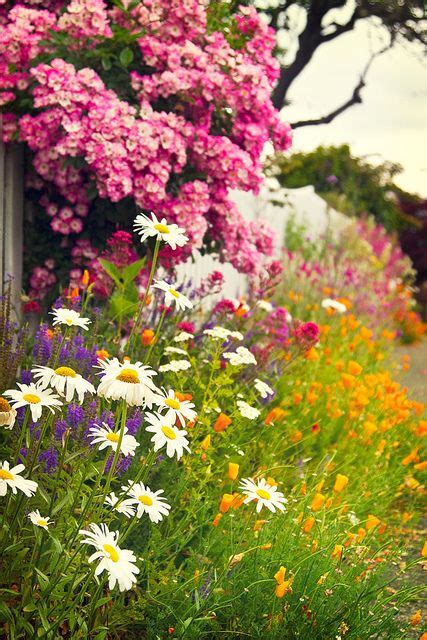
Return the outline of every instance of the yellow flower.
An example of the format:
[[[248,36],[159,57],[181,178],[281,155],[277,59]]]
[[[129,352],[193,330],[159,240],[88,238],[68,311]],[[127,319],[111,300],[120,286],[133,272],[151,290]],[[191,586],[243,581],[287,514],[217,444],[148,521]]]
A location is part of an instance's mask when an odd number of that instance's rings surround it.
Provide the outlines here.
[[[332,552],[331,557],[336,559],[341,560],[344,546],[336,543]]]
[[[346,476],[341,474],[337,474],[334,485],[333,490],[334,492],[339,493],[345,489],[348,484],[349,480],[350,479]]]
[[[204,449],[204,451],[208,450],[211,445],[211,435],[207,435],[203,440],[200,445],[203,451]]]

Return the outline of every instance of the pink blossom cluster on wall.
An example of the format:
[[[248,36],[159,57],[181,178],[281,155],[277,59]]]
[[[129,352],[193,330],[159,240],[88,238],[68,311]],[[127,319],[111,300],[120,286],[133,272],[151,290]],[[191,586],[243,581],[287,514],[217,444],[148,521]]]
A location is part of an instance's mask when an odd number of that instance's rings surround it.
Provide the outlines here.
[[[141,210],[151,210],[184,228],[191,242],[173,254],[174,262],[186,260],[194,249],[207,248],[245,273],[256,273],[273,250],[273,231],[263,223],[246,223],[228,195],[231,189],[258,190],[262,177],[261,154],[266,141],[271,140],[277,149],[287,149],[291,141],[289,126],[281,121],[269,98],[278,74],[278,65],[273,56],[274,34],[253,8],[240,7],[229,23],[234,27],[223,31],[209,27],[209,3],[198,0],[144,0],[137,4],[124,1],[122,9],[99,0],[31,1],[0,9],[0,104],[3,110],[3,139],[25,142],[32,151],[32,162],[36,175],[28,180],[41,191],[40,201],[53,231],[63,237],[84,232],[95,186],[98,197],[117,203],[130,197]],[[128,69],[126,86],[114,86],[114,68],[110,74],[99,65],[95,54],[103,44],[111,53],[124,32],[130,36],[131,63]],[[58,36],[66,37],[66,53],[58,48]],[[168,267],[171,258],[166,249],[160,257]],[[81,64],[75,64],[84,50]]]

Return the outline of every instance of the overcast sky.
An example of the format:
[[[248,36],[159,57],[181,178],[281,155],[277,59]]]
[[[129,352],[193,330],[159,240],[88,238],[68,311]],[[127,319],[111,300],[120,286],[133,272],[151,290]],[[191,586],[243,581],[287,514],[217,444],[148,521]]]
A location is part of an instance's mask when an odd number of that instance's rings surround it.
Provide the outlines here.
[[[414,46],[396,47],[374,61],[368,76],[361,105],[356,105],[327,125],[297,129],[294,134],[294,150],[311,150],[320,144],[332,144],[349,143],[354,155],[369,155],[372,162],[387,160],[400,163],[405,169],[396,179],[397,185],[427,197],[427,66]],[[377,29],[364,22],[358,22],[355,30],[319,48],[311,62],[291,87],[289,97],[292,103],[282,111],[282,117],[291,122],[314,116],[325,115],[350,97],[360,74],[373,49],[381,48]]]

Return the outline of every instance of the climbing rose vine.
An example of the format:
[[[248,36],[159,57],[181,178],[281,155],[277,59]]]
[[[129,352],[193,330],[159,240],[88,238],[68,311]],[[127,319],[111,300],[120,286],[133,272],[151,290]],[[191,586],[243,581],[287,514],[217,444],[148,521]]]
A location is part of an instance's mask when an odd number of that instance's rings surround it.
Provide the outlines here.
[[[91,254],[98,235],[92,231],[100,225],[102,234],[117,227],[117,222],[127,229],[137,210],[152,211],[185,228],[191,242],[174,252],[174,263],[186,260],[194,249],[204,249],[217,254],[243,272],[256,273],[273,250],[273,233],[263,222],[246,223],[229,196],[230,189],[257,190],[262,178],[260,157],[265,143],[270,139],[277,149],[287,149],[291,141],[289,126],[281,121],[269,98],[278,74],[278,64],[273,57],[274,33],[253,8],[240,6],[232,16],[224,10],[225,5],[198,0],[145,0],[141,2],[92,0],[7,2],[0,2],[0,103],[3,113],[3,137],[6,142],[25,142],[31,151],[32,174],[27,177],[27,186],[54,234],[62,238],[61,248],[71,250],[80,235]],[[160,256],[164,265],[170,266],[171,253],[165,248]]]

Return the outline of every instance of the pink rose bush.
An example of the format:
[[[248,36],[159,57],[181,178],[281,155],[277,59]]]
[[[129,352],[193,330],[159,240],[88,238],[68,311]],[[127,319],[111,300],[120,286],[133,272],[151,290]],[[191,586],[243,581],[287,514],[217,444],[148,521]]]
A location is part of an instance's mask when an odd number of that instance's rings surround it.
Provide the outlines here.
[[[186,260],[194,249],[207,249],[246,273],[256,274],[273,251],[273,231],[263,223],[246,223],[228,195],[231,189],[258,190],[262,177],[261,152],[269,139],[277,149],[287,149],[291,142],[289,126],[281,121],[269,98],[278,74],[278,65],[273,56],[274,33],[253,8],[242,7],[221,22],[207,2],[192,0],[153,0],[111,7],[102,0],[73,0],[69,2],[27,2],[0,10],[0,102],[4,116],[3,137],[6,142],[14,140],[28,144],[34,174],[29,180],[53,233],[65,238],[67,248],[75,244],[75,236],[94,229],[99,220],[100,201],[113,207],[125,203],[129,212],[119,226],[129,225],[137,210],[152,211],[185,228],[191,241],[173,254],[173,264]],[[160,261],[171,267],[171,251],[163,248]]]

